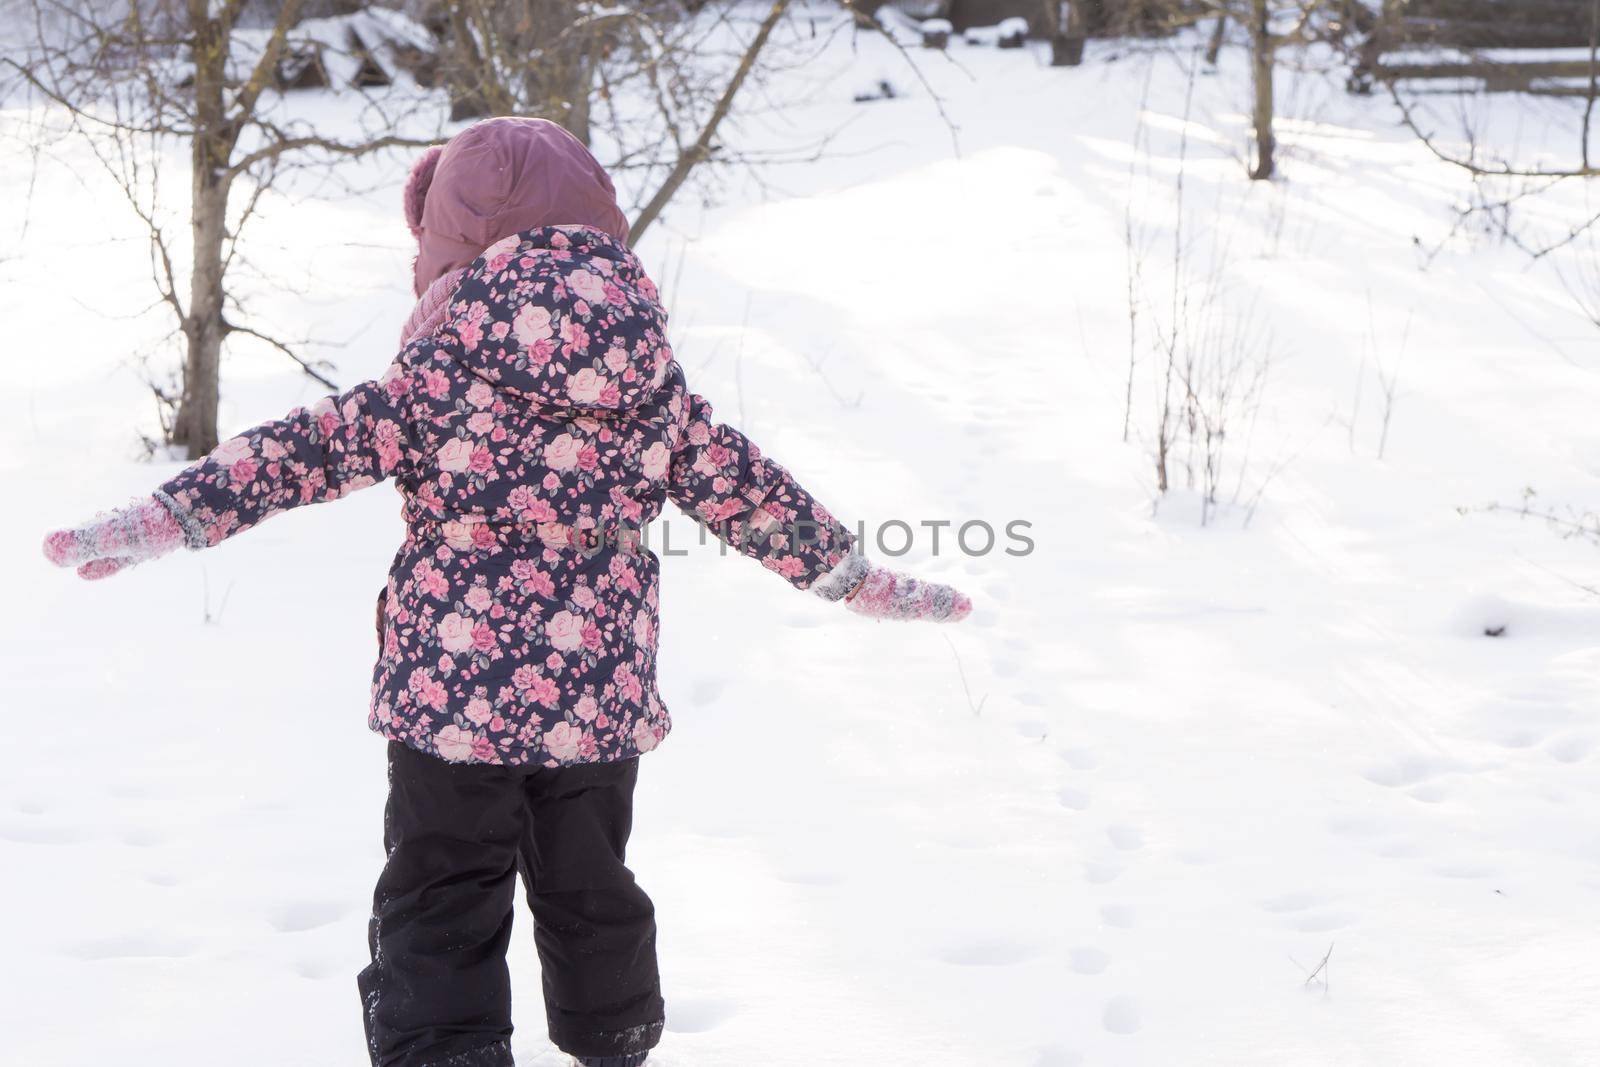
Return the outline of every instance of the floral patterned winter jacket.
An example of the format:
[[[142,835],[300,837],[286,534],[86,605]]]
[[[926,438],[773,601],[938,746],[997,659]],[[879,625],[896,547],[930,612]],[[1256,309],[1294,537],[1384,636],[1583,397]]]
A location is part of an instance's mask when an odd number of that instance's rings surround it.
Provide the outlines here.
[[[804,589],[844,559],[853,541],[841,524],[741,433],[712,421],[710,405],[689,390],[670,348],[655,287],[631,251],[605,234],[584,227],[550,227],[498,241],[469,267],[440,328],[406,346],[383,377],[235,437],[161,487],[194,548],[210,546],[295,506],[329,500],[392,477],[403,495],[407,535],[390,569],[369,725],[387,737],[450,761],[558,766],[631,757],[656,747],[671,725],[656,688],[659,565],[635,532],[658,515],[668,498],[740,550]]]

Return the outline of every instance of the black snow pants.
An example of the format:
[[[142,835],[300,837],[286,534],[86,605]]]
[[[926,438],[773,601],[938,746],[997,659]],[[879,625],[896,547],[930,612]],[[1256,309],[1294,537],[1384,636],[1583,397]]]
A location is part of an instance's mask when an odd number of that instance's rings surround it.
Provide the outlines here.
[[[654,907],[624,864],[639,759],[555,769],[452,764],[391,741],[385,835],[388,858],[376,889],[369,938],[373,961],[357,978],[373,1067],[510,1067],[511,993],[506,958],[520,870],[532,910],[550,1038],[563,1052],[584,1057],[625,1054],[650,1049],[659,1041],[664,1015],[656,961]]]

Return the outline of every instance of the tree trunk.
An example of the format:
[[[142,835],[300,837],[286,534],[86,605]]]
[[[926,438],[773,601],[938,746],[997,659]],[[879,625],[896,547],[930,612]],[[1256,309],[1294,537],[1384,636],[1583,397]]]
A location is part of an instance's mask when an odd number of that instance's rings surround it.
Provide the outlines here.
[[[592,64],[587,54],[577,54],[572,59],[571,80],[566,93],[568,104],[562,125],[587,147],[591,143],[591,99],[594,77]]]
[[[191,0],[191,26],[194,36],[194,134],[191,140],[192,192],[192,264],[190,302],[182,328],[187,344],[181,404],[173,427],[173,443],[184,445],[191,460],[205,455],[217,446],[221,345],[226,332],[223,283],[228,191],[232,181],[227,172],[234,139],[225,112],[225,66],[231,28],[206,14],[203,0]]]
[[[1215,67],[1219,61],[1220,53],[1226,38],[1227,17],[1227,10],[1223,7],[1217,15],[1204,57],[1207,66]]]
[[[1252,0],[1251,38],[1252,77],[1254,93],[1253,116],[1255,159],[1249,173],[1251,180],[1267,180],[1273,176],[1275,169],[1275,139],[1273,131],[1274,99],[1273,77],[1275,64],[1274,43],[1270,30],[1269,0]]]

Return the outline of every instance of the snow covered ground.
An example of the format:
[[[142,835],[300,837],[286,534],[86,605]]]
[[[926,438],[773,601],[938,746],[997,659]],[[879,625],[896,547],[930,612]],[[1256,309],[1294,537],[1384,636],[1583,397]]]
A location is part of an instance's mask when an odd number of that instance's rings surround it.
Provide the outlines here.
[[[882,40],[843,38],[768,89],[802,104],[746,122],[743,143],[766,149],[846,126],[819,163],[772,168],[767,195],[678,205],[640,249],[667,291],[689,380],[840,513],[868,521],[1030,521],[1034,553],[969,557],[920,537],[903,565],[967,588],[980,608],[960,629],[873,625],[796,594],[757,567],[701,548],[665,562],[663,684],[677,728],[641,775],[633,865],[658,903],[669,1023],[658,1059],[667,1067],[847,1065],[1578,1065],[1600,1049],[1600,649],[1595,546],[1504,515],[1457,511],[1538,489],[1541,501],[1581,508],[1600,499],[1600,334],[1580,317],[1557,266],[1449,229],[1463,179],[1406,137],[1385,101],[1346,98],[1332,78],[1287,91],[1282,181],[1244,183],[1240,71],[1188,79],[1170,55],[1049,70],[1035,54],[960,47],[925,70],[960,129],[960,157],[926,91]],[[13,152],[0,163],[0,317],[8,326],[0,430],[7,598],[0,624],[7,740],[0,778],[0,1063],[353,1065],[363,1059],[353,975],[365,962],[364,915],[380,862],[383,747],[364,728],[373,599],[399,533],[396,499],[384,488],[288,516],[215,550],[87,586],[39,558],[41,532],[147,490],[171,468],[135,459],[154,416],[132,357],[158,337],[142,242],[127,210],[78,150],[62,144],[38,165]],[[376,192],[354,200],[277,200],[250,243],[255,311],[285,332],[349,341],[335,356],[345,383],[382,370],[406,309],[407,238],[396,204],[403,159],[371,163]],[[1169,305],[1180,173],[1184,288],[1232,346],[1269,358],[1259,409],[1229,435],[1222,506],[1207,517],[1184,480],[1154,508],[1155,360],[1146,347]],[[316,395],[271,352],[240,352],[228,371],[225,433]],[[514,951],[521,1062],[551,1067],[527,922]],[[1127,444],[1129,231],[1146,304]],[[1589,215],[1576,189],[1534,207],[1548,225]],[[894,101],[850,102],[883,77],[904,93]],[[1382,459],[1383,376],[1397,382]]]

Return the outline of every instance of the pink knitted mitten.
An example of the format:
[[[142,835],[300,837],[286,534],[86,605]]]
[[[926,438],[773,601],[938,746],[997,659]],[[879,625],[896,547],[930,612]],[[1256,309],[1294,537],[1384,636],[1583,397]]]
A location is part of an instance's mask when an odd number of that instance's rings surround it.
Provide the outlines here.
[[[44,553],[51,562],[62,567],[75,567],[80,577],[90,580],[105,578],[127,567],[169,553],[186,544],[185,530],[169,507],[153,496],[107,514],[79,527],[51,532],[44,541]]]
[[[873,564],[860,555],[850,555],[815,585],[814,591],[827,600],[844,599],[849,610],[874,619],[944,621],[958,622],[971,613],[972,603],[968,597],[948,585],[923,581]]]

